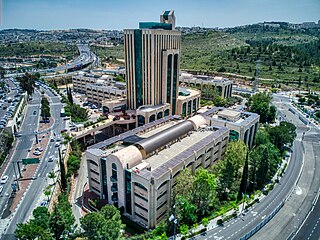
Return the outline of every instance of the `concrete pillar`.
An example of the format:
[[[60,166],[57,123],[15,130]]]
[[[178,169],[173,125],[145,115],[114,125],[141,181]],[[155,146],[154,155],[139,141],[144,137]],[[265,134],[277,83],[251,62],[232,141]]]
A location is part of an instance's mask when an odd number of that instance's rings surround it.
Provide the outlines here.
[[[252,148],[254,139],[254,125],[252,125],[250,129],[250,137],[249,142],[250,140],[249,144],[249,148]]]

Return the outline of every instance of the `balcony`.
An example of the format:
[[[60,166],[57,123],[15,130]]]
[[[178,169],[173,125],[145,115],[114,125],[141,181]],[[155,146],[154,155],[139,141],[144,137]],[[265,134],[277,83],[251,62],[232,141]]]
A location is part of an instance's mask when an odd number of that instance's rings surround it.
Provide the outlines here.
[[[117,192],[118,190],[117,186],[112,186],[111,189],[112,192]]]
[[[118,202],[118,196],[117,195],[113,195],[112,197],[111,195],[111,200],[114,202]]]
[[[117,177],[112,177],[111,175],[110,180],[112,182],[117,182]]]

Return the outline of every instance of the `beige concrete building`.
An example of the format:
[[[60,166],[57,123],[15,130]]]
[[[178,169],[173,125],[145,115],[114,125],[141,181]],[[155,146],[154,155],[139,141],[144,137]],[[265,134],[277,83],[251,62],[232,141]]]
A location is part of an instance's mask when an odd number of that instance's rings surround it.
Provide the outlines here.
[[[77,75],[72,77],[73,85],[73,90],[83,94],[87,97],[87,101],[99,105],[97,106],[102,106],[105,101],[107,100],[111,101],[115,99],[122,99],[126,97],[126,84],[122,82],[115,81],[113,76],[104,75],[100,78],[89,77],[81,75]]]
[[[86,152],[86,158],[88,166],[88,177],[90,190],[103,198],[107,199],[109,203],[124,209],[124,214],[144,227],[153,228],[163,219],[169,211],[172,192],[180,172],[185,168],[190,168],[193,172],[200,167],[208,168],[223,157],[229,138],[229,131],[226,127],[211,126],[205,117],[198,115],[182,121],[178,116],[169,116],[137,128],[92,146]]]
[[[227,98],[232,96],[232,81],[227,78],[219,77],[213,77],[202,75],[194,75],[187,73],[183,72],[182,74],[181,72],[179,79],[180,83],[184,83],[186,85],[191,87],[195,87],[200,90],[203,91],[204,89],[208,90],[212,90],[216,91],[217,95],[218,95],[224,98]]]
[[[213,108],[208,110],[204,112],[200,112],[202,116],[209,120],[211,125],[224,126],[230,130],[230,137],[229,135],[230,140],[236,141],[240,139],[246,143],[250,148],[252,148],[255,135],[258,129],[259,120],[260,116],[256,113],[248,112],[242,111],[244,112],[218,107]]]
[[[144,105],[160,105],[170,103],[170,114],[176,114],[178,92],[180,61],[180,51],[181,33],[175,30],[175,22],[174,11],[165,11],[160,18],[161,23],[153,22],[140,22],[139,29],[124,30],[125,59],[126,67],[127,95],[128,109],[137,109]]]
[[[200,101],[201,95],[200,91],[197,91],[197,90],[180,87],[179,90],[179,95],[177,105],[177,114],[182,116],[183,117],[189,117],[195,115],[200,107]]]

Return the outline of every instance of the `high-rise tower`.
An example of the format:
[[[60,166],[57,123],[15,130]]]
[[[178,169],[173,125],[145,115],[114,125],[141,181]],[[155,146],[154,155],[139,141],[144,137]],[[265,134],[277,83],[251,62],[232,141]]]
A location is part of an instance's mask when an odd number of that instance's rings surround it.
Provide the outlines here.
[[[164,11],[160,17],[160,22],[139,22],[139,29],[124,30],[125,40],[125,51],[126,73],[128,109],[136,109],[144,105],[158,105],[168,103],[170,104],[171,113],[175,115],[178,95],[178,88],[180,61],[180,51],[181,33],[175,29],[175,20],[174,11]]]

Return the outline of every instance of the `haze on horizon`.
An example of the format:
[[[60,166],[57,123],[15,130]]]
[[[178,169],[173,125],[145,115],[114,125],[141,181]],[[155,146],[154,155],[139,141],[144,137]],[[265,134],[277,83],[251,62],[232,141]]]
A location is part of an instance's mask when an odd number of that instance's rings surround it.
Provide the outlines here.
[[[11,28],[49,30],[54,29],[73,29],[77,28],[100,29],[114,29],[137,28],[140,21],[159,21],[159,16],[162,11],[168,9],[174,9],[177,20],[177,26],[230,27],[268,21],[282,21],[294,23],[308,22],[310,21],[317,22],[320,18],[320,0],[226,0],[222,1],[218,0],[200,0],[196,1],[192,0],[164,0],[160,1],[134,0],[113,1],[103,0],[57,0],[53,1],[45,0],[2,0],[2,16],[0,29],[7,29]]]

